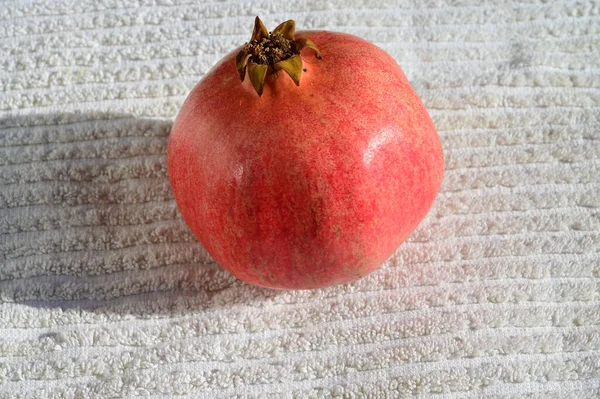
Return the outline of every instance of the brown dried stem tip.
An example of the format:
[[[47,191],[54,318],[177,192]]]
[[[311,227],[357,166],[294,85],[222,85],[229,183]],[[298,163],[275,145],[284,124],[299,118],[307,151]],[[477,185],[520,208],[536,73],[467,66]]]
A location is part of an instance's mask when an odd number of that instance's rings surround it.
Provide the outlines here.
[[[258,95],[262,96],[265,78],[268,72],[283,70],[290,76],[298,87],[303,67],[300,51],[305,48],[310,48],[315,52],[316,58],[321,59],[321,55],[315,44],[309,39],[303,38],[294,40],[295,23],[292,19],[282,23],[269,33],[257,15],[251,39],[236,56],[236,68],[243,83],[247,68],[249,78]]]

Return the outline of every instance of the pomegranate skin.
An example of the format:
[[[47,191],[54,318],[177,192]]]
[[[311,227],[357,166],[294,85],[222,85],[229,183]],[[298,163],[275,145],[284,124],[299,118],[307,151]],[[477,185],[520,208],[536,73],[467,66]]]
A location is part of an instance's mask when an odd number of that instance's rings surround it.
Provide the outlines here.
[[[196,86],[186,100],[172,128],[168,149],[168,171],[177,204],[186,223],[215,260],[241,280],[259,286],[281,289],[312,289],[350,282],[378,268],[403,242],[428,212],[440,187],[444,169],[443,151],[437,132],[425,108],[395,61],[380,48],[353,35],[324,31],[302,31],[295,36],[309,38],[318,46],[323,58],[319,60],[309,48],[302,51],[304,70],[299,87],[283,72],[267,77],[262,97],[257,96],[248,79],[241,83],[235,67],[236,50],[219,62]]]

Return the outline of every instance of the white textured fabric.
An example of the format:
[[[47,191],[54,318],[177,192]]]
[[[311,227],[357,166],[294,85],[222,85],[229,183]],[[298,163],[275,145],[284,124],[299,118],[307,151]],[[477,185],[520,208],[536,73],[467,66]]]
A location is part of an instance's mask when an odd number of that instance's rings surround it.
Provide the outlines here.
[[[197,0],[22,0],[0,2],[0,398],[184,397],[381,398],[440,394],[446,397],[599,397],[600,385],[600,6],[597,0],[536,1],[418,0],[409,1],[275,0],[204,2]],[[212,261],[181,220],[166,177],[165,152],[171,123],[190,88],[217,60],[247,39],[256,14],[270,26],[292,17],[300,28],[321,28],[357,34],[381,46],[399,62],[431,114],[444,144],[447,170],[441,193],[427,218],[382,269],[354,284],[315,291],[279,292],[243,285]]]

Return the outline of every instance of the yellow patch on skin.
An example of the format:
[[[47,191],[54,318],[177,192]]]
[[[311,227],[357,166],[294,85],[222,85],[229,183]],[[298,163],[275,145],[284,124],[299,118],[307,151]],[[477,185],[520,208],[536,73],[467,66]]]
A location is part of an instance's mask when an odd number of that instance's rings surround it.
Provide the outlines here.
[[[334,225],[330,227],[331,230],[335,235],[336,240],[338,240],[340,239],[342,234],[341,227],[338,225]]]
[[[355,259],[359,261],[363,260],[364,256],[364,254],[363,249],[359,247],[355,247],[352,251],[353,256],[354,254]]]

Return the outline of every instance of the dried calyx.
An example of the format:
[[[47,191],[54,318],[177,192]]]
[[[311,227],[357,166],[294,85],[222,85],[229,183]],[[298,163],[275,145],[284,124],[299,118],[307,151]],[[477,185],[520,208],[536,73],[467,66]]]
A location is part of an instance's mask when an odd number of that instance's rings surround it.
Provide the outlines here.
[[[300,51],[305,48],[313,49],[317,58],[321,60],[321,54],[313,42],[307,38],[294,39],[295,23],[292,19],[282,23],[269,33],[260,18],[256,17],[251,41],[245,44],[242,50],[236,56],[236,68],[242,81],[244,81],[247,69],[249,78],[258,95],[262,96],[265,79],[267,74],[282,70],[290,76],[298,87],[303,67]]]

